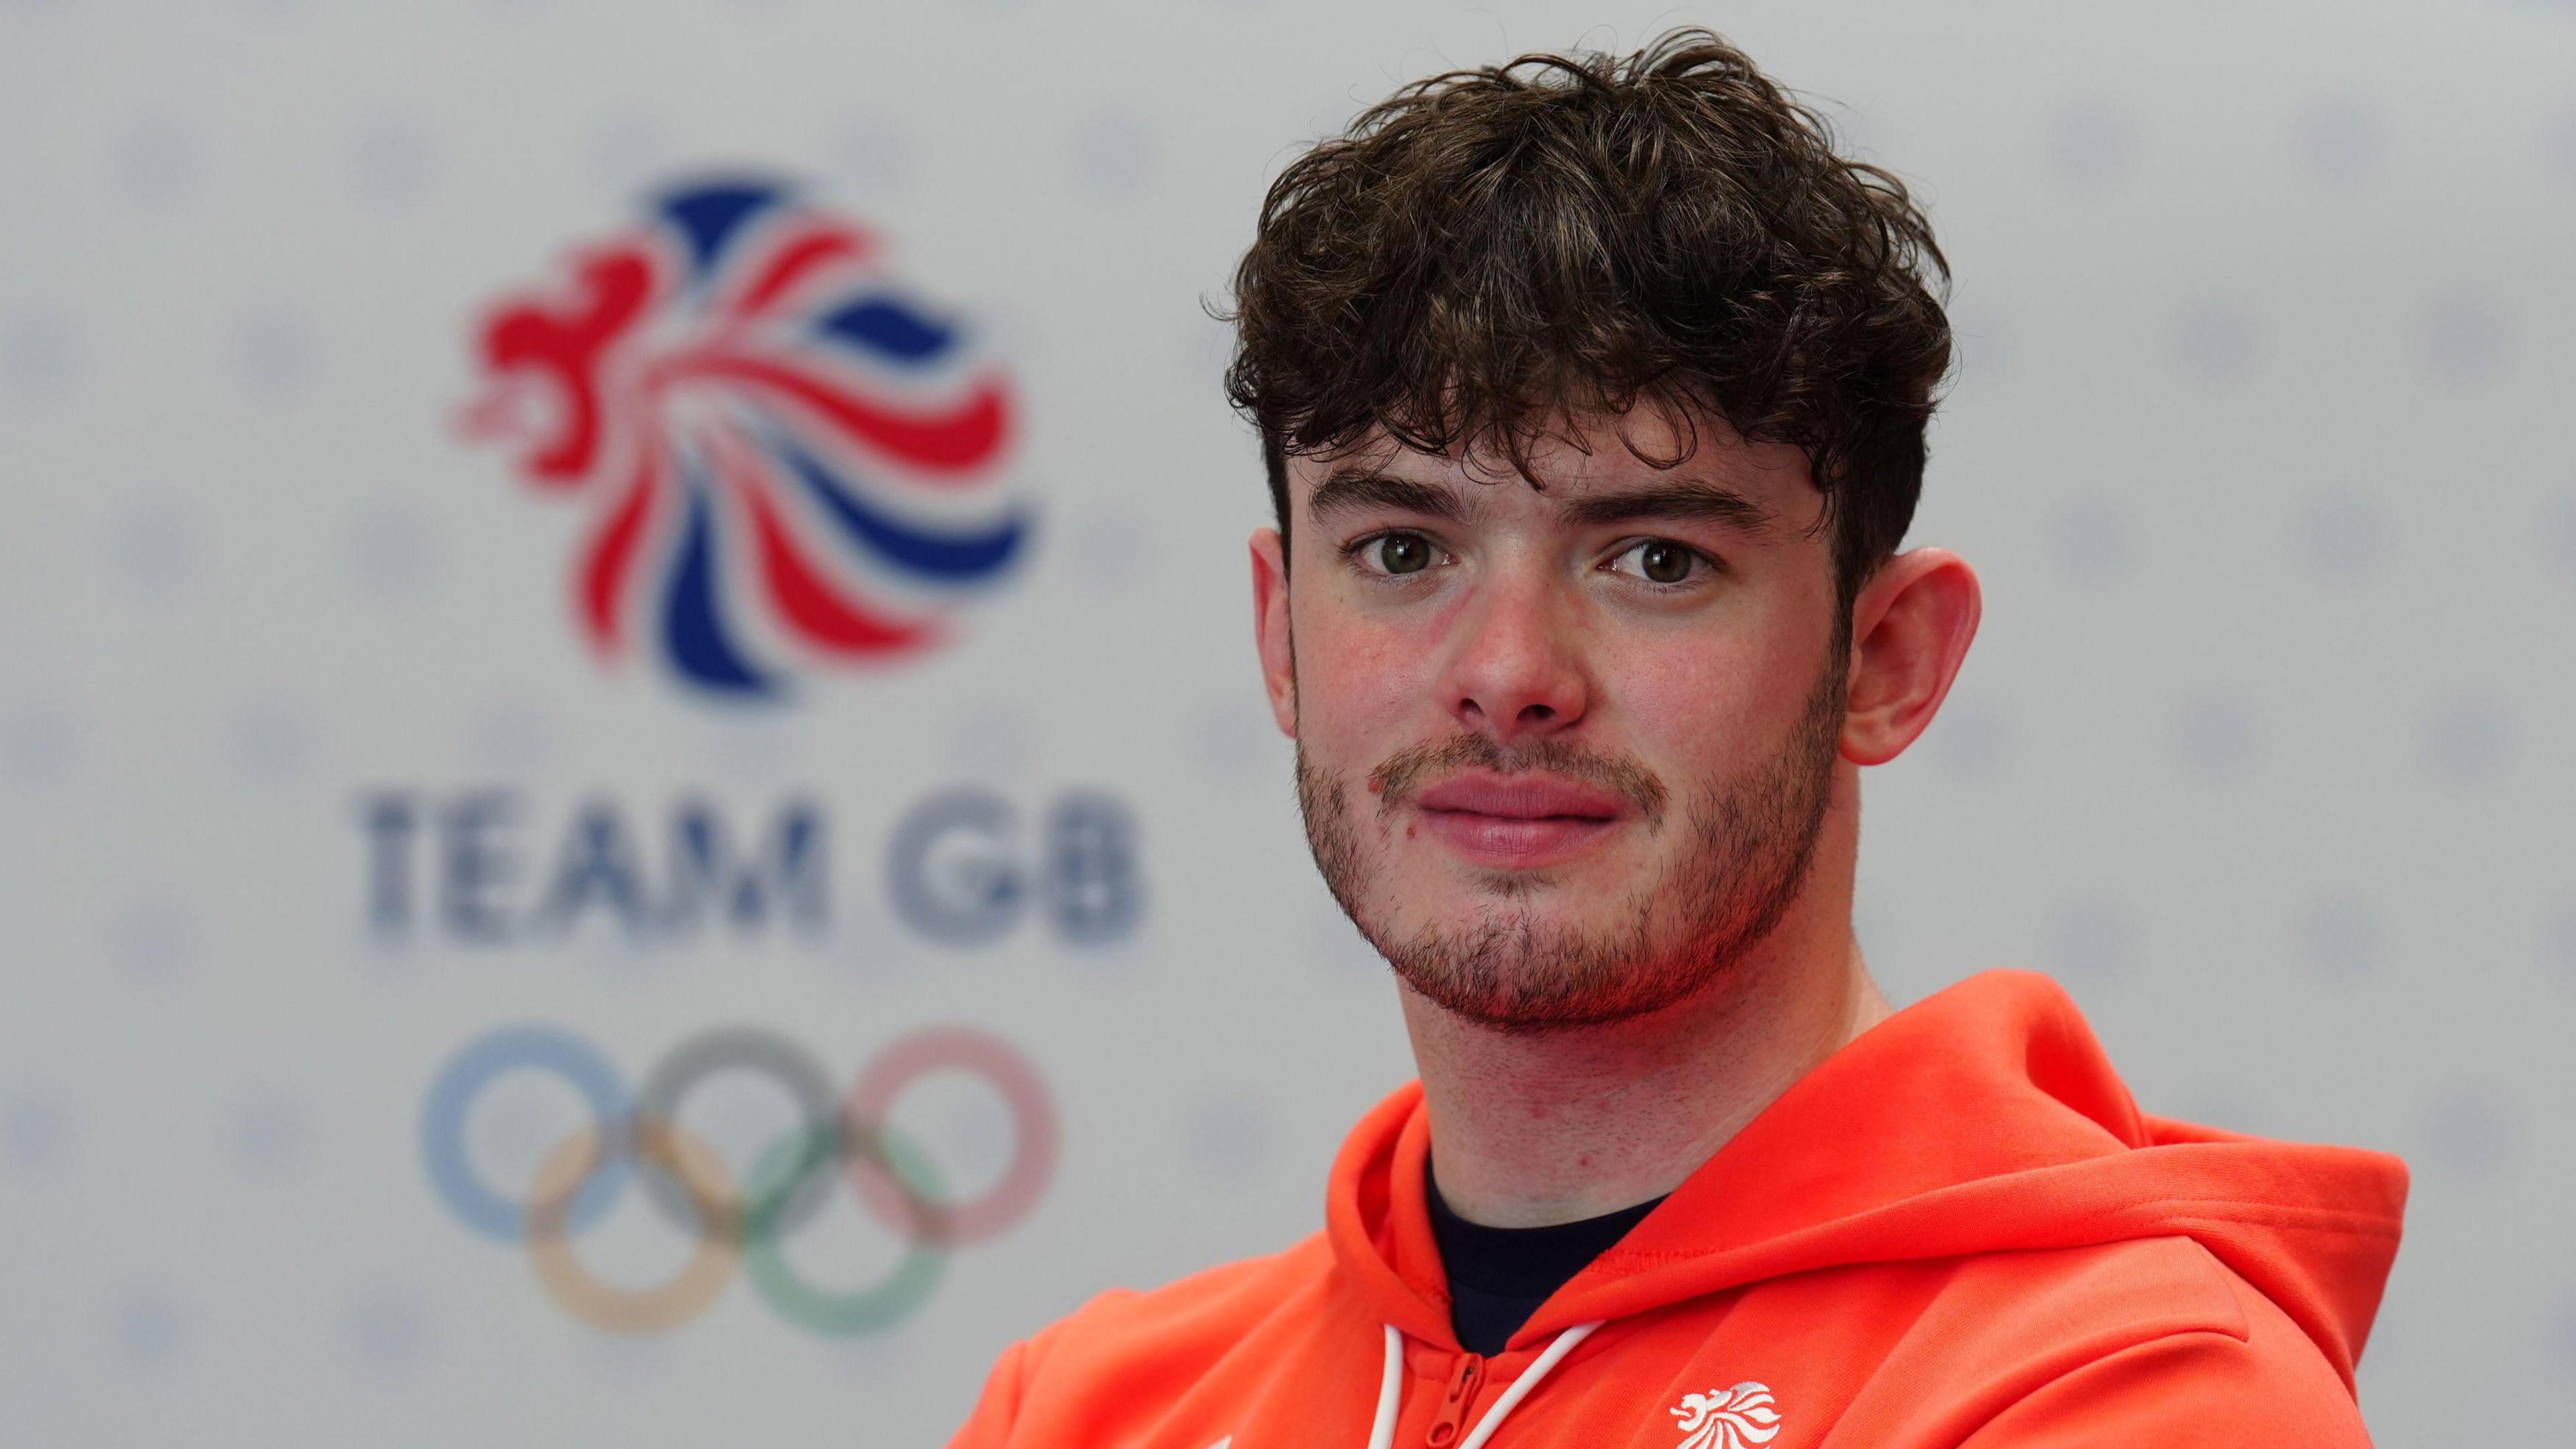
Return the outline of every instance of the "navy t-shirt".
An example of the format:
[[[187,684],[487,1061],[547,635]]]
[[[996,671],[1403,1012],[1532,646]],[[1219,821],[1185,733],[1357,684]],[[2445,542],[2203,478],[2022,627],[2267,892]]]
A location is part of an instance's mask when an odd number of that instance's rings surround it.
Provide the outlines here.
[[[1432,1226],[1452,1294],[1452,1326],[1464,1350],[1488,1356],[1502,1351],[1508,1339],[1559,1287],[1620,1239],[1662,1201],[1661,1197],[1604,1215],[1566,1223],[1527,1228],[1483,1226],[1458,1217],[1443,1199],[1426,1159],[1426,1193]]]

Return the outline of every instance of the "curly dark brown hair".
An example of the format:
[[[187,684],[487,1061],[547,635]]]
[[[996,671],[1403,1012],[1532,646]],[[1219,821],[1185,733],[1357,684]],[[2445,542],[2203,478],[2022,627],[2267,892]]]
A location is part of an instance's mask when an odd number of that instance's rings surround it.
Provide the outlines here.
[[[1926,218],[1895,175],[1837,155],[1828,123],[1709,30],[1679,29],[1634,54],[1525,55],[1504,65],[1451,72],[1410,84],[1292,162],[1270,187],[1226,317],[1238,330],[1226,391],[1261,433],[1274,508],[1288,529],[1286,457],[1350,447],[1377,429],[1413,450],[1496,449],[1525,473],[1529,446],[1565,421],[1654,405],[1681,425],[1679,455],[1639,459],[1673,467],[1696,447],[1694,416],[1714,415],[1743,437],[1798,446],[1822,495],[1842,605],[1901,541],[1919,497],[1927,423],[1952,349],[1942,301],[1949,275]]]

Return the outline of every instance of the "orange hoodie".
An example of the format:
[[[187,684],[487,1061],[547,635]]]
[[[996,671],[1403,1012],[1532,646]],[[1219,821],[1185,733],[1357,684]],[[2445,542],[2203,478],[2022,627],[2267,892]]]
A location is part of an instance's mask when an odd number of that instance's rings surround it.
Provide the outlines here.
[[[1474,1449],[1561,1445],[1664,1449],[1929,1449],[1933,1446],[2366,1446],[2352,1375],[2397,1246],[2407,1173],[2386,1154],[2259,1140],[2141,1114],[2065,993],[2043,976],[1990,971],[1925,1000],[1872,1028],[1793,1086],[1614,1245],[1568,1282],[1489,1360],[1459,1348],[1424,1197],[1428,1125],[1418,1081],[1390,1095],[1349,1134],[1329,1179],[1326,1230],[1276,1255],[1211,1269],[1148,1294],[1114,1289],[1003,1354],[953,1449]]]

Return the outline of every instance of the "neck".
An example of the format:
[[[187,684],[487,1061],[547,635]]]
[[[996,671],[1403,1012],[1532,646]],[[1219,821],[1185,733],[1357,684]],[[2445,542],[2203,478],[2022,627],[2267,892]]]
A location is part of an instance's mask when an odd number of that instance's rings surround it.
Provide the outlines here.
[[[1507,1034],[1465,1020],[1400,987],[1407,1027],[1424,1087],[1440,1193],[1461,1218],[1498,1227],[1542,1226],[1609,1213],[1669,1193],[1800,1077],[1894,1010],[1871,978],[1850,928],[1850,853],[1830,848],[1845,841],[1822,842],[1807,892],[1771,936],[1692,997],[1641,1018],[1532,1035]]]

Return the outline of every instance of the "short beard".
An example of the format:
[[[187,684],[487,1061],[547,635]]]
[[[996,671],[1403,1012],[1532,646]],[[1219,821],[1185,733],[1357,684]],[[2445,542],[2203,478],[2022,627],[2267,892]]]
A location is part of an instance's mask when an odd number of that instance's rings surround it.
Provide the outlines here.
[[[1527,1034],[1626,1020],[1671,1006],[1709,985],[1772,934],[1803,890],[1828,806],[1847,697],[1847,649],[1836,648],[1783,747],[1740,780],[1703,782],[1682,821],[1690,848],[1627,898],[1627,927],[1599,933],[1543,925],[1508,904],[1552,883],[1547,872],[1496,872],[1484,883],[1501,902],[1469,928],[1426,926],[1399,940],[1384,919],[1374,919],[1363,895],[1383,855],[1351,820],[1345,780],[1310,766],[1300,746],[1295,769],[1299,801],[1315,862],[1340,907],[1406,984],[1460,1018],[1508,1033]],[[1484,735],[1465,735],[1436,746],[1401,752],[1374,771],[1380,839],[1416,780],[1472,764],[1508,774],[1541,768],[1618,791],[1649,827],[1659,826],[1665,805],[1661,784],[1636,764],[1594,756],[1555,740],[1510,753]]]

